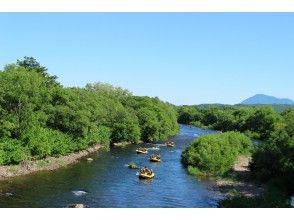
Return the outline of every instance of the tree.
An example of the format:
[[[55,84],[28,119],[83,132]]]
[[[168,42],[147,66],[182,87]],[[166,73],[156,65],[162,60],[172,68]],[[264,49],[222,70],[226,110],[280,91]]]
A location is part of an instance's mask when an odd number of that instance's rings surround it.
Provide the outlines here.
[[[183,106],[185,107],[180,108],[179,111],[178,122],[184,124],[190,124],[191,122],[200,121],[203,119],[203,114],[195,108],[193,107]]]
[[[285,129],[286,129],[289,135],[289,136],[293,137],[294,135],[294,109],[292,108],[287,110],[282,113],[283,118],[286,125]]]
[[[0,133],[5,136],[20,139],[25,132],[33,126],[40,124],[44,125],[46,122],[46,115],[44,112],[47,107],[50,103],[51,97],[51,90],[47,88],[45,79],[36,72],[34,71],[30,71],[22,67],[12,66],[8,66],[0,74],[0,97],[1,115],[0,117],[2,122],[0,126]]]
[[[141,139],[151,141],[165,139],[178,132],[177,113],[169,103],[164,103],[157,98],[141,97],[135,97],[127,90],[107,84],[100,83],[89,84],[84,88],[70,88],[64,87],[57,82],[55,76],[49,75],[46,67],[42,66],[32,57],[25,57],[24,60],[18,60],[16,64],[7,65],[0,73],[0,164],[18,163],[27,158],[32,159],[38,159],[58,155],[63,155],[84,149],[96,144],[108,145],[115,142],[137,142]]]
[[[289,194],[292,194],[294,191],[294,137],[292,132],[293,120],[291,111],[283,113],[283,115],[287,120],[281,123],[277,124],[274,131],[270,135],[269,139],[260,147],[254,152],[252,158],[253,158],[252,162],[250,166],[253,173],[256,178],[261,181],[266,182],[274,180],[280,183],[285,187]]]
[[[145,141],[152,142],[166,139],[171,136],[176,134],[178,131],[177,117],[177,113],[174,108],[174,107],[168,104],[161,101],[157,98],[141,97],[132,97],[133,100],[128,102],[135,111],[138,118],[141,130],[141,139]]]
[[[91,84],[87,84],[85,88],[91,91],[91,90],[111,98],[116,99],[123,101],[122,99],[126,98],[127,97],[132,96],[132,93],[126,89],[119,87],[112,86],[112,85],[107,83],[97,82],[98,83]]]
[[[160,124],[157,119],[156,113],[146,108],[142,108],[138,110],[138,116],[140,125],[142,129],[142,133],[141,136],[142,140],[149,142],[151,142],[159,140],[159,130]]]
[[[265,140],[269,138],[271,133],[275,130],[275,126],[281,119],[280,115],[273,110],[272,108],[268,107],[261,107],[263,108],[258,108],[254,113],[254,114],[250,116],[247,120],[245,125],[248,130],[253,131],[259,133],[260,137],[261,140]]]
[[[43,77],[45,77],[48,84],[49,85],[59,85],[59,83],[55,80],[57,80],[57,76],[53,75],[53,76],[48,74],[48,69],[37,62],[35,58],[31,57],[29,57],[25,56],[23,60],[17,60],[16,65],[17,63],[17,66],[23,67],[29,71],[34,71],[43,75]]]
[[[31,71],[33,70],[39,73],[45,73],[47,72],[47,68],[43,66],[39,65],[41,64],[37,62],[35,58],[31,57],[29,57],[25,56],[23,60],[17,60],[17,62],[16,62],[18,66],[23,67],[28,70]]]

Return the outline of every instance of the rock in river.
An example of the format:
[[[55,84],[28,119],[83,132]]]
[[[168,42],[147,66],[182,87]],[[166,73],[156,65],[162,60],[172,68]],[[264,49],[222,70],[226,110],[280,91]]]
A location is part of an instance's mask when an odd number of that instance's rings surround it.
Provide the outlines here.
[[[71,208],[85,208],[87,207],[83,204],[70,204],[66,207]]]
[[[87,192],[83,191],[72,191],[72,193],[76,196],[82,196],[87,194]]]

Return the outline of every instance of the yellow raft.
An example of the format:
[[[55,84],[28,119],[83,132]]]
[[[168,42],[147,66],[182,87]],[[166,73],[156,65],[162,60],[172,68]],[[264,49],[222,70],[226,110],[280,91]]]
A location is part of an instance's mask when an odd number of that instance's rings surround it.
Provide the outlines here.
[[[139,178],[144,179],[150,179],[154,178],[155,174],[153,173],[150,174],[144,173],[141,174],[140,172],[139,177]]]
[[[144,168],[140,170],[139,174],[139,178],[142,179],[150,179],[154,178],[155,174],[154,173],[151,169],[145,168]]]
[[[161,162],[161,158],[160,155],[151,155],[150,157],[150,161],[153,162]]]
[[[149,151],[145,148],[140,148],[136,149],[136,152],[139,154],[147,154],[148,152]]]
[[[168,142],[167,141],[166,146],[170,147],[174,147],[175,145],[175,143],[173,142]]]

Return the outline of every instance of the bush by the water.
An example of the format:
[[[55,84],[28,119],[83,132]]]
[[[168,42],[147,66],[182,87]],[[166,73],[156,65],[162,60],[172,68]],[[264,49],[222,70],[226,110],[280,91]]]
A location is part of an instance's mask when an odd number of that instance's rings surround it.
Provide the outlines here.
[[[186,149],[185,150],[182,155],[182,162],[191,168],[188,169],[193,170],[193,173],[197,173],[201,172],[213,175],[223,175],[232,168],[239,154],[243,153],[247,153],[252,147],[252,143],[250,139],[246,136],[238,132],[228,132],[222,133],[213,134],[202,137],[199,138]]]
[[[23,147],[21,142],[17,140],[5,138],[6,139],[0,139],[0,164],[16,164],[20,162],[25,159],[27,149],[24,146]]]
[[[219,203],[218,207],[223,208],[290,208],[291,206],[289,197],[282,191],[279,189],[275,187],[271,186],[269,190],[263,195],[261,195],[254,197],[248,197],[240,194],[223,200]]]
[[[282,119],[281,115],[270,106],[237,106],[215,105],[202,105],[198,106],[187,106],[179,107],[178,110],[179,115],[178,118],[178,122],[184,124],[188,124],[193,125],[199,127],[207,127],[223,131],[239,131],[244,133],[252,138],[263,140],[267,140],[270,136],[271,132],[275,130],[277,123],[280,123]]]
[[[179,113],[178,122],[186,124],[194,125],[198,127],[208,127],[223,131],[238,131],[255,140],[261,140],[252,151],[252,160],[250,166],[251,172],[251,176],[255,181],[259,181],[268,184],[272,184],[279,188],[280,192],[273,196],[270,189],[268,194],[255,198],[247,198],[243,196],[236,196],[233,198],[224,200],[220,204],[221,207],[287,207],[286,199],[294,193],[294,107],[290,106],[264,105],[265,106],[223,105],[199,105],[197,106],[183,106],[177,108]],[[212,139],[210,144],[198,142],[194,143],[194,150],[191,146],[183,155],[183,160],[188,166],[188,172],[199,176],[203,175],[203,172],[209,172],[217,173],[219,168],[221,172],[228,170],[236,152],[231,150],[227,155],[223,162],[218,155],[220,155],[219,146],[218,144],[223,142],[214,143],[216,139]],[[227,168],[222,170],[214,164],[225,166],[227,164]],[[208,149],[195,149],[200,146],[204,146]],[[215,148],[211,148],[213,142]]]
[[[134,96],[127,90],[107,84],[101,83],[89,84],[82,88],[71,88],[65,87],[58,83],[55,76],[50,76],[46,68],[42,66],[33,58],[25,57],[24,59],[5,66],[3,71],[0,71],[0,165],[15,164],[28,159],[39,159],[49,156],[62,155],[81,150],[96,144],[108,145],[115,142],[122,142],[155,141],[167,138],[178,133],[177,113],[173,106],[156,98]]]
[[[291,195],[294,193],[294,128],[294,109],[285,111],[282,115],[285,121],[276,127],[275,131],[271,133],[270,138],[260,147],[253,153],[252,158],[251,169],[255,178],[261,181],[266,182],[273,181],[277,182],[280,186],[284,187],[288,194]]]
[[[220,208],[291,208],[291,206],[288,200],[288,197],[281,197],[279,194],[279,197],[263,196],[256,197],[252,198],[250,198],[243,196],[238,196],[228,199],[226,199],[220,202],[219,205]]]

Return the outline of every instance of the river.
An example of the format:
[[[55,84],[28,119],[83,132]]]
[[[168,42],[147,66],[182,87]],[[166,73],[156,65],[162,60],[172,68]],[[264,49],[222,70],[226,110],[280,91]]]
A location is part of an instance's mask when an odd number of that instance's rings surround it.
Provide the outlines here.
[[[134,150],[143,144],[130,146],[123,148],[112,148],[109,152],[101,151],[90,156],[95,160],[90,163],[85,159],[76,164],[71,165],[52,172],[48,171],[20,177],[16,177],[11,179],[0,182],[0,207],[65,207],[69,204],[81,203],[91,207],[156,207],[160,208],[171,207],[216,207],[221,195],[208,181],[200,181],[196,178],[189,175],[181,163],[181,152],[192,140],[200,136],[213,132],[213,131],[181,125],[179,134],[171,139],[176,143],[175,147],[171,148],[158,144],[156,145],[148,144],[149,151],[149,155],[153,153],[160,154],[162,158],[162,163],[153,163],[149,162],[148,155],[137,155]],[[125,166],[130,162],[135,162],[142,166],[146,166],[153,169],[156,175],[153,180],[140,180],[137,175],[138,170],[131,170]]]

